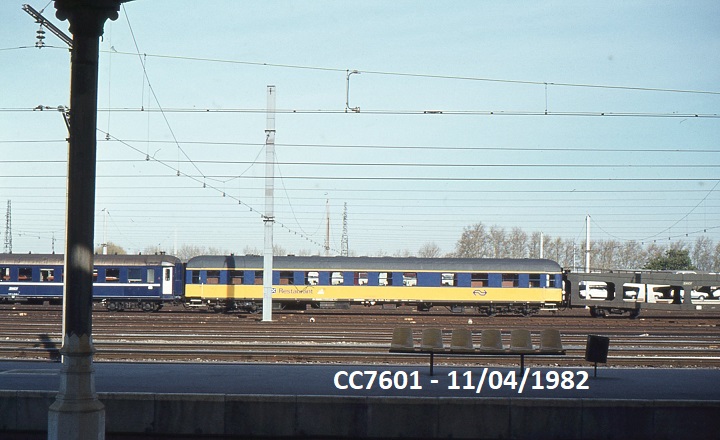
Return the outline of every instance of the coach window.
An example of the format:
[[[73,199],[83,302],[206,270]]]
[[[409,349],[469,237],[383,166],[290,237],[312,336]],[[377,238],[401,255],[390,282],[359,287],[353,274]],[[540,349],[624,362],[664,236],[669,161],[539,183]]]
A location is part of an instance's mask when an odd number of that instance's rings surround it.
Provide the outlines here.
[[[343,273],[341,272],[332,272],[331,277],[331,285],[342,285],[344,284],[344,280]]]
[[[457,274],[453,273],[442,273],[441,276],[441,285],[444,286],[453,286],[457,285]]]
[[[119,281],[120,275],[120,270],[117,268],[107,268],[105,272],[105,281],[108,282],[115,282]]]
[[[0,267],[0,282],[5,281],[9,281],[10,277],[10,268],[8,267]]]
[[[502,287],[518,287],[519,285],[519,279],[518,274],[510,273],[503,273],[502,276]]]
[[[128,271],[128,282],[131,283],[139,283],[143,282],[142,275],[143,277],[143,269],[141,268],[129,268]]]
[[[98,271],[99,270],[95,269],[93,271],[93,282],[97,282],[98,275]]]
[[[258,270],[254,271],[254,284],[257,285],[263,285],[263,281],[264,273],[263,271],[256,271]]]
[[[488,285],[488,273],[472,273],[471,278],[471,287],[487,287]]]
[[[379,275],[379,286],[391,286],[392,284],[392,273],[390,272],[380,272]]]
[[[146,270],[146,282],[149,283],[153,283],[155,280],[155,269],[151,269],[151,268]],[[168,279],[165,281],[169,281],[169,277]]]
[[[354,285],[368,285],[368,273],[366,272],[354,272]]]
[[[108,282],[115,282],[119,281],[120,275],[120,270],[117,268],[107,268],[105,272],[105,281]]]
[[[541,274],[530,274],[529,277],[529,287],[541,287]]]
[[[280,285],[293,285],[294,283],[294,272],[290,271],[280,271],[279,275],[280,277]]]
[[[403,272],[388,272],[386,273],[380,273],[380,285],[391,286],[403,286]]]
[[[417,273],[406,272],[408,273],[403,273],[403,285],[406,286],[417,286]]]
[[[318,285],[319,283],[319,273],[316,271],[312,271],[308,272],[305,272],[305,284],[308,285]]]
[[[206,284],[219,284],[220,278],[220,271],[218,270],[207,270]]]
[[[55,278],[54,273],[54,269],[49,268],[47,269],[42,269],[41,267],[40,271],[41,279],[42,282],[50,282],[54,281]]]
[[[190,270],[190,280],[191,284],[201,284],[200,270]]]
[[[228,273],[229,280],[229,284],[234,285],[240,285],[244,283],[244,271],[240,270],[229,270]]]
[[[21,267],[20,269],[19,267],[18,277],[18,281],[32,281],[32,268],[30,267]]]

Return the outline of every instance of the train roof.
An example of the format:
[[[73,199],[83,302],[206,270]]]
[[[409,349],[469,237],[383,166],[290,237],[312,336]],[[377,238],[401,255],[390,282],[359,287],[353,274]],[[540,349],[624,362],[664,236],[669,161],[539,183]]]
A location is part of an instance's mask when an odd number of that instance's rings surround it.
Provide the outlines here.
[[[181,263],[177,257],[166,255],[147,254],[149,255],[94,255],[94,265],[99,266],[117,265],[118,266],[149,266],[173,264]],[[7,264],[18,265],[22,264],[33,265],[64,265],[64,254],[10,254],[4,253],[0,255],[0,264]]]
[[[328,270],[405,271],[490,272],[524,272],[557,273],[562,270],[559,264],[551,260],[545,259],[508,259],[464,258],[407,258],[385,257],[332,257],[310,256],[274,256],[273,261],[273,267],[277,270]],[[201,268],[226,269],[241,268],[246,269],[263,267],[263,257],[255,255],[237,256],[207,256],[192,257],[187,264],[188,269]]]

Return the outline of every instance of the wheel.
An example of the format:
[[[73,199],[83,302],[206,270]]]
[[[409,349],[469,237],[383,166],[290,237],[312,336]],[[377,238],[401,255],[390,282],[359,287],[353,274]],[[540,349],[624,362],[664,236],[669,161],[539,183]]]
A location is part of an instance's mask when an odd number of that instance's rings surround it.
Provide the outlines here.
[[[416,310],[419,311],[426,312],[430,310],[432,306],[432,304],[428,303],[419,303],[418,305],[417,303]]]
[[[595,318],[604,318],[606,315],[606,311],[603,309],[602,309],[594,307],[590,308],[590,315]]]
[[[149,302],[141,302],[140,305],[141,310],[144,312],[151,312],[155,311],[155,307],[153,303]]]

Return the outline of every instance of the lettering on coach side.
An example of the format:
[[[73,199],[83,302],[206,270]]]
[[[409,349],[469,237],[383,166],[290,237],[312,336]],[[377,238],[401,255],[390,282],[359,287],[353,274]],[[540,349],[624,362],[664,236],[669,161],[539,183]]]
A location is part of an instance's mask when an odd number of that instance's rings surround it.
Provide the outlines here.
[[[291,288],[278,287],[280,288],[276,288],[274,293],[289,295],[311,295],[314,293],[312,287],[300,288],[297,287]]]

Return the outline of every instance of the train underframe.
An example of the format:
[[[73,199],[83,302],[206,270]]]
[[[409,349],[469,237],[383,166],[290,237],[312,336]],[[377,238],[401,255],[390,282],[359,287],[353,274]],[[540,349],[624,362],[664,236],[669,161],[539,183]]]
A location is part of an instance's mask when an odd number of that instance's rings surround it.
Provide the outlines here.
[[[597,318],[603,318],[612,315],[628,315],[632,319],[637,318],[640,314],[640,308],[632,308],[610,307],[604,307],[592,306],[588,308],[591,316]]]
[[[384,309],[396,308],[402,306],[412,306],[421,312],[428,312],[434,307],[440,307],[445,308],[453,313],[463,313],[472,309],[482,316],[511,315],[530,316],[543,311],[558,312],[557,303],[540,303],[528,302],[506,303],[460,303],[402,302],[362,301],[295,301],[291,300],[281,301],[275,300],[273,304],[273,310],[337,309],[349,309],[351,305],[362,305],[368,307],[380,307]],[[206,308],[217,313],[225,313],[235,311],[251,313],[258,313],[262,311],[262,301],[225,299],[197,299],[186,300],[185,306],[189,308]]]
[[[145,299],[130,300],[126,299],[104,299],[100,302],[106,307],[108,311],[115,312],[137,309],[147,313],[159,311],[163,306],[163,302],[159,300]]]
[[[98,303],[105,307],[108,311],[115,312],[137,309],[146,312],[156,312],[163,308],[163,301],[150,299],[110,299],[106,298],[101,300],[95,300],[95,303]],[[0,302],[9,303],[35,304],[44,305],[63,305],[62,297],[58,298],[32,297],[18,297],[1,298]]]

